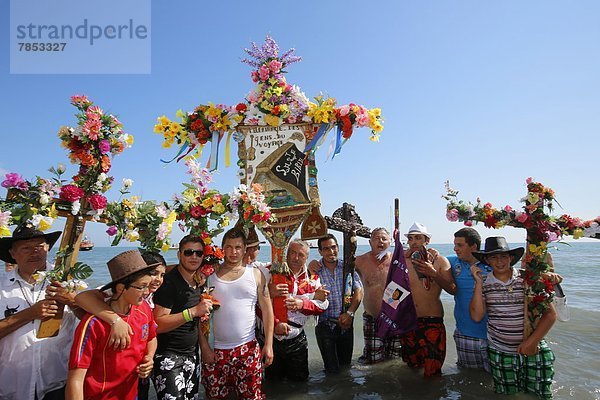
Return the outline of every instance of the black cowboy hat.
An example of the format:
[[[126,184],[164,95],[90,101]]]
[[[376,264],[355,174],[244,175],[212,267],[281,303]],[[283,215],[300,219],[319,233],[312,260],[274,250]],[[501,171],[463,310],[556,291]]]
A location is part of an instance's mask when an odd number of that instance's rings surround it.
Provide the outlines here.
[[[42,237],[46,240],[50,249],[56,243],[62,232],[58,231],[45,234],[41,231],[27,225],[24,225],[16,228],[11,237],[6,237],[0,238],[0,260],[10,263],[16,263],[16,260],[11,256],[9,251],[15,242],[25,240]]]
[[[510,249],[504,237],[488,237],[485,242],[484,250],[475,252],[472,253],[475,258],[482,262],[486,262],[484,258],[493,254],[508,253],[512,256],[511,262],[511,266],[517,263],[523,255],[525,250],[522,246],[514,249]]]

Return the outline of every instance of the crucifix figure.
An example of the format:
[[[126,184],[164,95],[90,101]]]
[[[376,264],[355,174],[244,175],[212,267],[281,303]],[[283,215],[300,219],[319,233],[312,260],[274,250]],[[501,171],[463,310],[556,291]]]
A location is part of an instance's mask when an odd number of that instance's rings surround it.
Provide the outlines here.
[[[356,236],[370,238],[370,229],[366,226],[364,226],[360,217],[356,212],[354,205],[347,203],[343,203],[342,207],[338,208],[331,217],[325,217],[329,229],[341,232],[343,233],[344,267],[343,266],[344,276],[344,282],[346,282],[348,277],[353,275],[355,267]],[[349,299],[344,296],[344,310],[349,304]]]
[[[447,218],[451,221],[463,221],[467,226],[471,226],[474,222],[483,222],[487,228],[499,228],[509,226],[525,229],[527,233],[525,257],[523,261],[524,269],[521,273],[525,284],[525,309],[527,317],[525,320],[524,335],[526,339],[536,326],[543,313],[549,308],[554,295],[553,279],[546,273],[551,272],[553,268],[547,248],[548,243],[558,241],[564,236],[572,236],[576,239],[585,236],[595,238],[600,238],[600,216],[593,220],[586,221],[564,214],[559,217],[550,216],[555,199],[553,190],[528,177],[526,182],[528,192],[526,197],[522,200],[524,204],[521,212],[507,205],[502,209],[495,209],[490,202],[483,204],[479,198],[476,204],[467,203],[457,198],[458,191],[451,189],[446,181],[447,194],[443,196],[448,202],[447,209]]]

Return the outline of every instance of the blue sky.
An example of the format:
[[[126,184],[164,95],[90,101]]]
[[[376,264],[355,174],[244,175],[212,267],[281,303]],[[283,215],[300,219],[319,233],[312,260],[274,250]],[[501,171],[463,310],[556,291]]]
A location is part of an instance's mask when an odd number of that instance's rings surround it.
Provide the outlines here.
[[[589,220],[599,215],[600,181],[597,176],[600,118],[600,4],[592,1],[519,1],[489,2],[463,1],[410,2],[315,1],[295,2],[153,2],[151,12],[151,73],[142,75],[15,75],[9,73],[9,4],[1,2],[2,39],[0,43],[0,109],[2,114],[0,172],[20,172],[24,177],[45,176],[47,167],[68,160],[56,134],[61,125],[75,125],[70,95],[85,94],[106,110],[115,113],[135,139],[135,145],[114,159],[111,172],[119,183],[124,176],[134,180],[133,192],[145,199],[165,200],[180,191],[187,178],[184,164],[162,164],[158,159],[175,155],[175,151],[161,148],[162,137],[152,132],[157,117],[164,114],[172,118],[178,109],[188,110],[205,102],[236,104],[252,89],[249,66],[239,62],[251,41],[262,42],[266,34],[272,35],[284,50],[294,46],[303,61],[288,68],[287,81],[299,85],[310,98],[322,92],[344,104],[351,102],[382,109],[386,124],[379,143],[370,143],[368,130],[357,130],[336,159],[326,160],[328,141],[317,155],[323,215],[329,215],[345,201],[355,204],[366,226],[390,226],[393,198],[400,197],[403,232],[416,220],[425,224],[433,234],[432,242],[447,243],[462,225],[445,219],[444,181],[448,179],[463,199],[474,200],[477,196],[498,206],[517,205],[526,192],[525,179],[530,176],[553,188],[564,212]],[[215,176],[215,188],[229,192],[237,183],[235,167],[222,167]],[[479,227],[482,237],[503,234],[511,241],[523,241],[525,232],[513,229],[494,231]],[[110,242],[101,224],[90,224],[86,231],[99,246]],[[107,193],[110,200],[118,198],[118,186]],[[69,165],[68,173],[75,173],[75,166]],[[73,62],[95,62],[88,58]]]

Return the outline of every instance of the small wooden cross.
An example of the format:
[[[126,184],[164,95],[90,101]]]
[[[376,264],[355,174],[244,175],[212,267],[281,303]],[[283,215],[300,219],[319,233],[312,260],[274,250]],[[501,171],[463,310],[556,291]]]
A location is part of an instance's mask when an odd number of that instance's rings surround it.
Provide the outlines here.
[[[343,272],[343,282],[346,282],[347,276],[354,273],[355,267],[356,236],[370,238],[371,230],[366,226],[364,226],[362,221],[355,209],[354,205],[344,202],[342,206],[335,211],[331,217],[325,217],[329,229],[341,232],[343,233],[343,247],[344,253],[343,257],[344,261]]]

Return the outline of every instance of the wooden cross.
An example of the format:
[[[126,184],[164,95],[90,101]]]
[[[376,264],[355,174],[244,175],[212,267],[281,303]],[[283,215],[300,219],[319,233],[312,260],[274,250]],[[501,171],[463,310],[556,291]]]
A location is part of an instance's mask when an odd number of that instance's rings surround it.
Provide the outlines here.
[[[514,210],[510,206],[506,206],[502,209],[496,209],[489,203],[484,204],[478,199],[476,206],[457,199],[458,192],[450,188],[446,181],[447,194],[443,197],[449,202],[447,206],[447,218],[451,221],[464,221],[466,225],[471,225],[472,221],[481,222],[488,228],[500,228],[506,225],[525,229],[527,233],[525,259],[524,257],[525,271],[523,275],[525,287],[525,312],[527,316],[524,329],[524,337],[529,336],[550,304],[554,295],[552,283],[544,274],[551,270],[547,249],[547,243],[558,240],[563,236],[578,236],[583,235],[583,229],[594,223],[600,223],[600,216],[596,220],[584,221],[565,214],[557,218],[551,216],[545,212],[545,208],[552,212],[555,192],[530,178],[526,180],[528,193],[524,200],[523,212]],[[600,239],[600,234],[596,233],[593,237]]]
[[[325,217],[329,229],[341,232],[343,233],[344,265],[343,269],[344,283],[346,280],[346,275],[354,273],[355,264],[356,240],[356,236],[370,238],[371,230],[366,226],[364,226],[360,217],[356,212],[354,205],[347,203],[343,203],[342,207],[338,208],[331,217]]]

